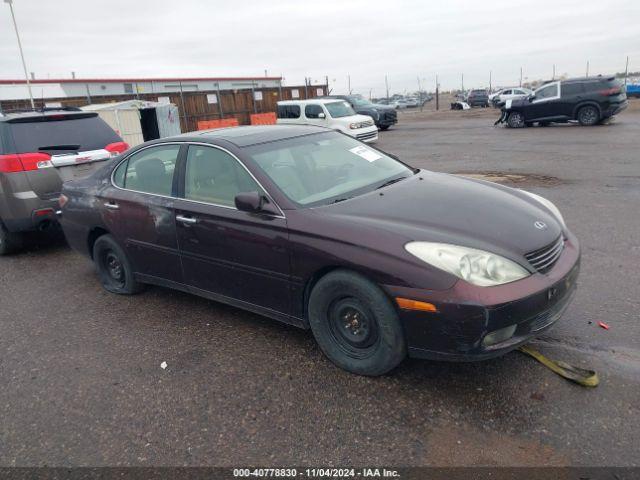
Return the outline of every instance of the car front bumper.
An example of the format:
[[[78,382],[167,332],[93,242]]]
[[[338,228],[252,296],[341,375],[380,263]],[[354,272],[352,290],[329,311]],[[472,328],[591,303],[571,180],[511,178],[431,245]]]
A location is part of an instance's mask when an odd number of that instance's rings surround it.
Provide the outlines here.
[[[579,245],[574,236],[569,233],[565,243],[564,251],[551,271],[545,274],[536,273],[522,280],[495,287],[477,287],[460,280],[448,291],[431,291],[400,287],[384,286],[387,293],[394,298],[400,297],[431,303],[438,309],[435,313],[398,309],[407,341],[409,356],[417,358],[457,361],[476,361],[500,356],[518,347],[551,327],[562,315],[570,303],[576,289],[580,260]],[[512,332],[509,336],[491,344],[487,343],[487,336],[504,329]]]

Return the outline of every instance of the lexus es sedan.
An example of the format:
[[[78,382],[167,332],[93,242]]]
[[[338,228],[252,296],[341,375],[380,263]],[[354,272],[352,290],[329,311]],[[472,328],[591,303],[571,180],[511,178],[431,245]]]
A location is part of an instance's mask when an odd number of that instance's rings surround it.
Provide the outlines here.
[[[412,168],[394,157],[342,133],[318,127],[295,125],[273,125],[204,131],[148,142],[125,152],[88,178],[66,183],[61,198],[61,223],[70,245],[94,261],[100,281],[109,292],[133,295],[147,283],[178,289],[310,329],[324,354],[339,367],[361,375],[382,375],[397,366],[406,356],[450,360],[480,360],[504,354],[555,324],[569,303],[576,286],[580,254],[576,237],[568,230],[558,209],[549,201],[534,194],[483,181]]]

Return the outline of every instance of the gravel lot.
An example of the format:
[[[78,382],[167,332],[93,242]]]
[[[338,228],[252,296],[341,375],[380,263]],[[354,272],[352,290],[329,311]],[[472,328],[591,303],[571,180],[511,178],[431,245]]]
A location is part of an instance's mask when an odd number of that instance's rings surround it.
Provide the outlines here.
[[[590,128],[569,125],[513,130],[493,126],[496,110],[402,112],[399,126],[381,134],[378,146],[417,166],[444,172],[491,175],[534,191],[555,201],[584,246],[579,290],[575,300],[557,326],[534,343],[545,354],[599,371],[602,385],[589,390],[567,382],[517,351],[495,360],[470,365],[408,360],[386,378],[360,378],[337,369],[322,356],[310,333],[187,294],[154,287],[135,297],[114,296],[101,289],[89,262],[55,240],[15,256],[0,259],[0,383],[0,465],[94,466],[99,465],[211,465],[222,466],[269,465],[356,466],[387,465],[640,465],[640,303],[638,273],[640,262],[640,169],[638,153],[640,109],[636,103],[610,125]],[[610,331],[597,327],[599,320],[610,324]]]

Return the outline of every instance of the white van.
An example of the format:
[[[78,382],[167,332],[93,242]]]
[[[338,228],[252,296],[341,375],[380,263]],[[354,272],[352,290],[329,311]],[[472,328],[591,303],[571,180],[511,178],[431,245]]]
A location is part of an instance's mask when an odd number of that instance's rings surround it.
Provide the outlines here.
[[[344,133],[364,142],[374,142],[378,140],[378,130],[372,117],[357,114],[347,101],[336,99],[311,99],[307,100],[301,100],[281,101],[277,103],[277,124],[306,124],[327,127]]]

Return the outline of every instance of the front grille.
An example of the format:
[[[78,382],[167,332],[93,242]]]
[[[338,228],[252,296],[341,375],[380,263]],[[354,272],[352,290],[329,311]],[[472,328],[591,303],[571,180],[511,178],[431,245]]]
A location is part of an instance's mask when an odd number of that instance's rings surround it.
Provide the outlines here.
[[[397,114],[395,110],[391,110],[393,111],[386,111],[384,115],[385,119],[394,121],[395,120],[397,119]]]
[[[551,244],[541,249],[526,254],[525,257],[534,268],[540,273],[546,273],[551,270],[562,253],[564,246],[564,239],[562,235]]]
[[[369,139],[374,138],[377,136],[377,132],[375,131],[372,132],[359,134],[356,135],[357,140],[365,140]]]

